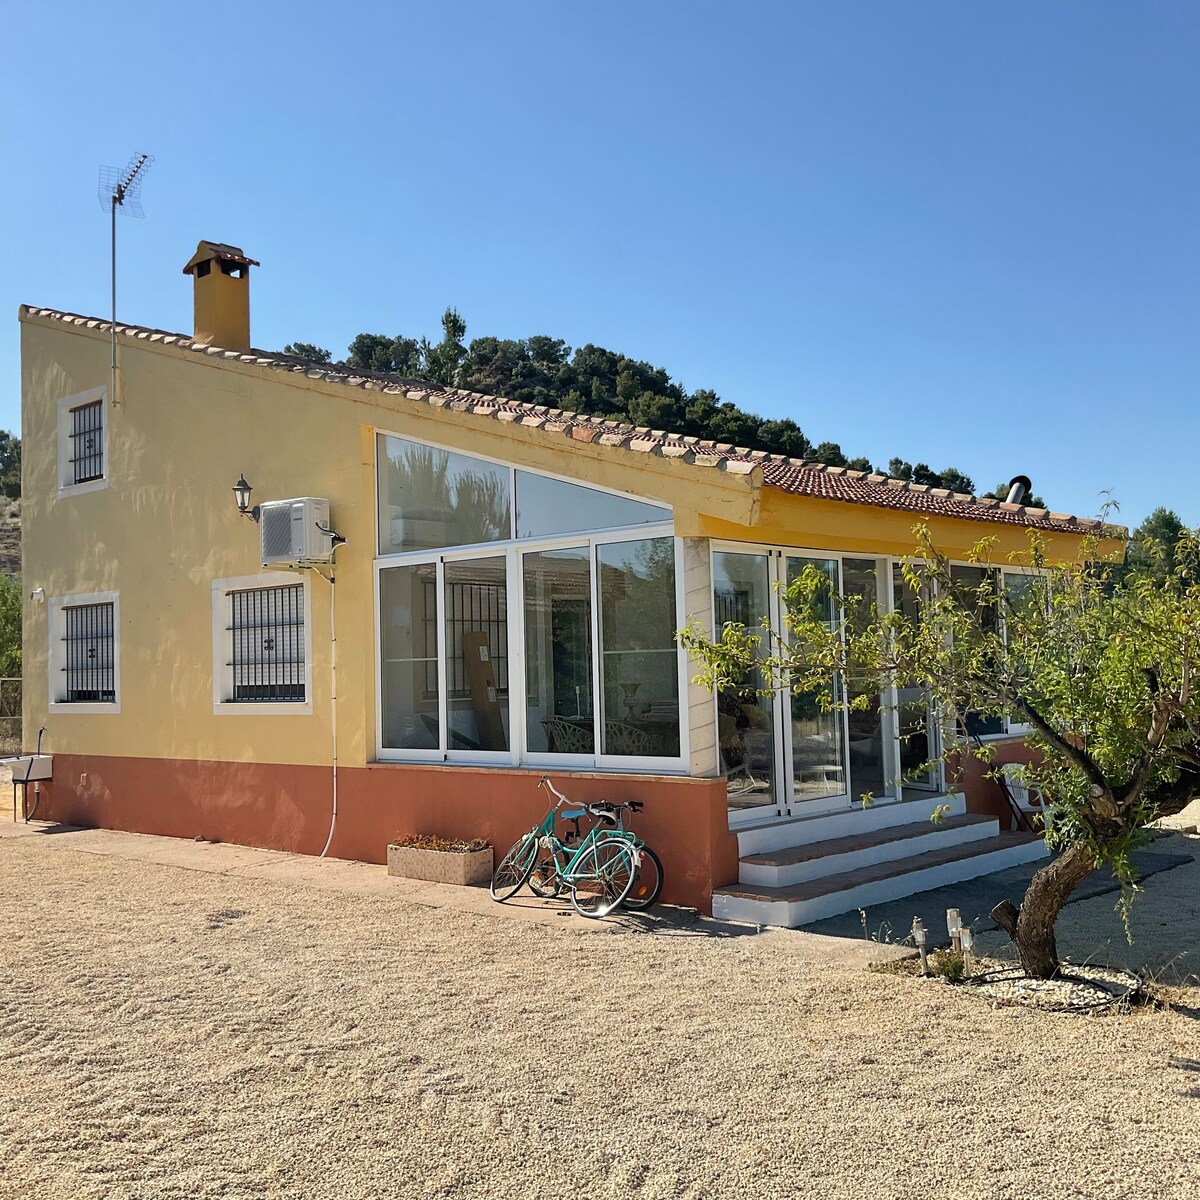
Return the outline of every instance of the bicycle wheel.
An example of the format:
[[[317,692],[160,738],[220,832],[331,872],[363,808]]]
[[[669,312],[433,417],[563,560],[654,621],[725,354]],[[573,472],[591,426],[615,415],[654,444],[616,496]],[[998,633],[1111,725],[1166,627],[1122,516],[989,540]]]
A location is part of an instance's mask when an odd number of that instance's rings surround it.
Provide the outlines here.
[[[503,902],[516,893],[527,882],[537,860],[538,848],[538,839],[533,832],[527,834],[511,847],[494,871],[489,887],[492,897],[498,902]]]
[[[613,838],[595,843],[587,852],[575,872],[581,877],[571,880],[571,903],[582,916],[593,918],[606,916],[621,903],[632,887],[636,871],[633,849],[629,843],[619,839]]]
[[[663,882],[663,870],[661,862],[656,853],[643,843],[638,848],[640,859],[632,886],[621,905],[628,911],[646,911],[656,903],[661,893]]]

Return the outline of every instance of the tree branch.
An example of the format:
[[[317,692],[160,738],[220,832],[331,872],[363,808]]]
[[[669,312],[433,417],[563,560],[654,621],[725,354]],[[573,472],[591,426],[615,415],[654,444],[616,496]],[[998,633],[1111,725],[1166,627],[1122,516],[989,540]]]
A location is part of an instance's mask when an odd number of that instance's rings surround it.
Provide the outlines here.
[[[1173,697],[1163,693],[1158,673],[1152,667],[1143,669],[1151,695],[1151,718],[1144,744],[1139,754],[1137,764],[1128,783],[1118,791],[1121,804],[1126,805],[1143,791],[1153,772],[1156,756],[1168,731],[1173,704]]]
[[[1091,782],[1093,789],[1098,788],[1104,793],[1108,793],[1109,787],[1107,779],[1090,755],[1065,738],[1047,722],[1025,698],[1013,692],[1008,698],[1044,740],[1077,766]]]

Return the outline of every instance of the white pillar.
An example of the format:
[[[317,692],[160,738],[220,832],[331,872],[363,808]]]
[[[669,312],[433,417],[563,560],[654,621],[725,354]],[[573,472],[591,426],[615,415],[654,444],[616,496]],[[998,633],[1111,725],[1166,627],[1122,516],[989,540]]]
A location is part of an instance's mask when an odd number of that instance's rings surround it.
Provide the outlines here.
[[[689,662],[686,712],[689,725],[689,775],[701,777],[714,777],[720,774],[715,700],[712,692],[690,681],[698,668]],[[687,623],[697,623],[711,636],[713,625],[713,589],[709,540],[705,538],[684,538],[684,598]]]

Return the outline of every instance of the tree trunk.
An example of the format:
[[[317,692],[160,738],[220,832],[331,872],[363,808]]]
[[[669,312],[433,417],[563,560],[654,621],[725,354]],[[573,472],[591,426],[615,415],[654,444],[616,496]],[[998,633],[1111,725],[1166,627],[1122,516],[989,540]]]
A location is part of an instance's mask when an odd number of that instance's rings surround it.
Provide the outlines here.
[[[1029,884],[1019,909],[1006,900],[994,909],[991,915],[1014,942],[1021,965],[1028,976],[1035,978],[1050,978],[1058,973],[1059,965],[1054,926],[1060,911],[1074,890],[1095,867],[1094,855],[1085,845],[1075,844],[1036,872]]]

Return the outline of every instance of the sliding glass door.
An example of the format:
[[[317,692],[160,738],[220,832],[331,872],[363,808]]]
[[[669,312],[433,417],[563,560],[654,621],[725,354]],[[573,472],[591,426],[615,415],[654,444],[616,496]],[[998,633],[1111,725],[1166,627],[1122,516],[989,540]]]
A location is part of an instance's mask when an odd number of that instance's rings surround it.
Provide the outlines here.
[[[904,792],[924,793],[936,791],[940,788],[940,770],[931,762],[940,754],[940,740],[932,693],[928,686],[917,685],[896,691],[899,756],[899,774]],[[893,603],[897,612],[914,622],[919,619],[921,601],[929,584],[921,583],[916,589],[904,579],[902,566],[897,563],[892,566]]]
[[[777,815],[782,811],[786,793],[777,777],[780,738],[775,719],[776,704],[773,695],[759,693],[764,683],[762,672],[755,669],[736,683],[719,690],[716,699],[720,767],[726,781],[729,809],[742,820]],[[768,554],[717,551],[713,556],[714,610],[716,633],[732,622],[753,630],[765,618],[771,618],[775,599],[772,589],[773,562]]]
[[[835,677],[828,691],[797,692],[792,689],[789,694],[790,720],[785,729],[791,772],[791,801],[796,804],[847,795],[845,717],[839,708],[844,681]],[[813,593],[812,603],[817,606],[816,617],[831,629],[840,617],[838,560],[787,555],[783,560],[784,582],[789,589],[806,571],[815,573],[822,586]],[[785,623],[780,612],[780,628]]]
[[[875,679],[836,677],[828,690],[767,692],[762,672],[757,669],[719,691],[716,700],[720,769],[726,782],[731,823],[736,826],[774,818],[798,817],[899,798],[903,786],[927,791],[938,786],[938,772],[916,770],[936,752],[937,737],[927,688],[880,691]],[[805,574],[815,587],[805,589],[817,617],[833,629],[847,613],[889,612],[893,603],[908,611],[916,602],[898,589],[899,569],[886,558],[805,554],[782,549],[761,551],[730,546],[713,548],[714,633],[734,622],[760,634],[765,655],[778,631],[786,638],[786,594]]]
[[[448,747],[453,751],[505,752],[509,747],[508,718],[508,628],[506,559],[500,555],[491,557],[445,561],[443,565],[444,625],[444,669]]]
[[[522,556],[525,626],[526,722],[528,750],[532,754],[591,756],[595,753],[592,635],[591,572],[589,547],[581,547],[527,553]]]

